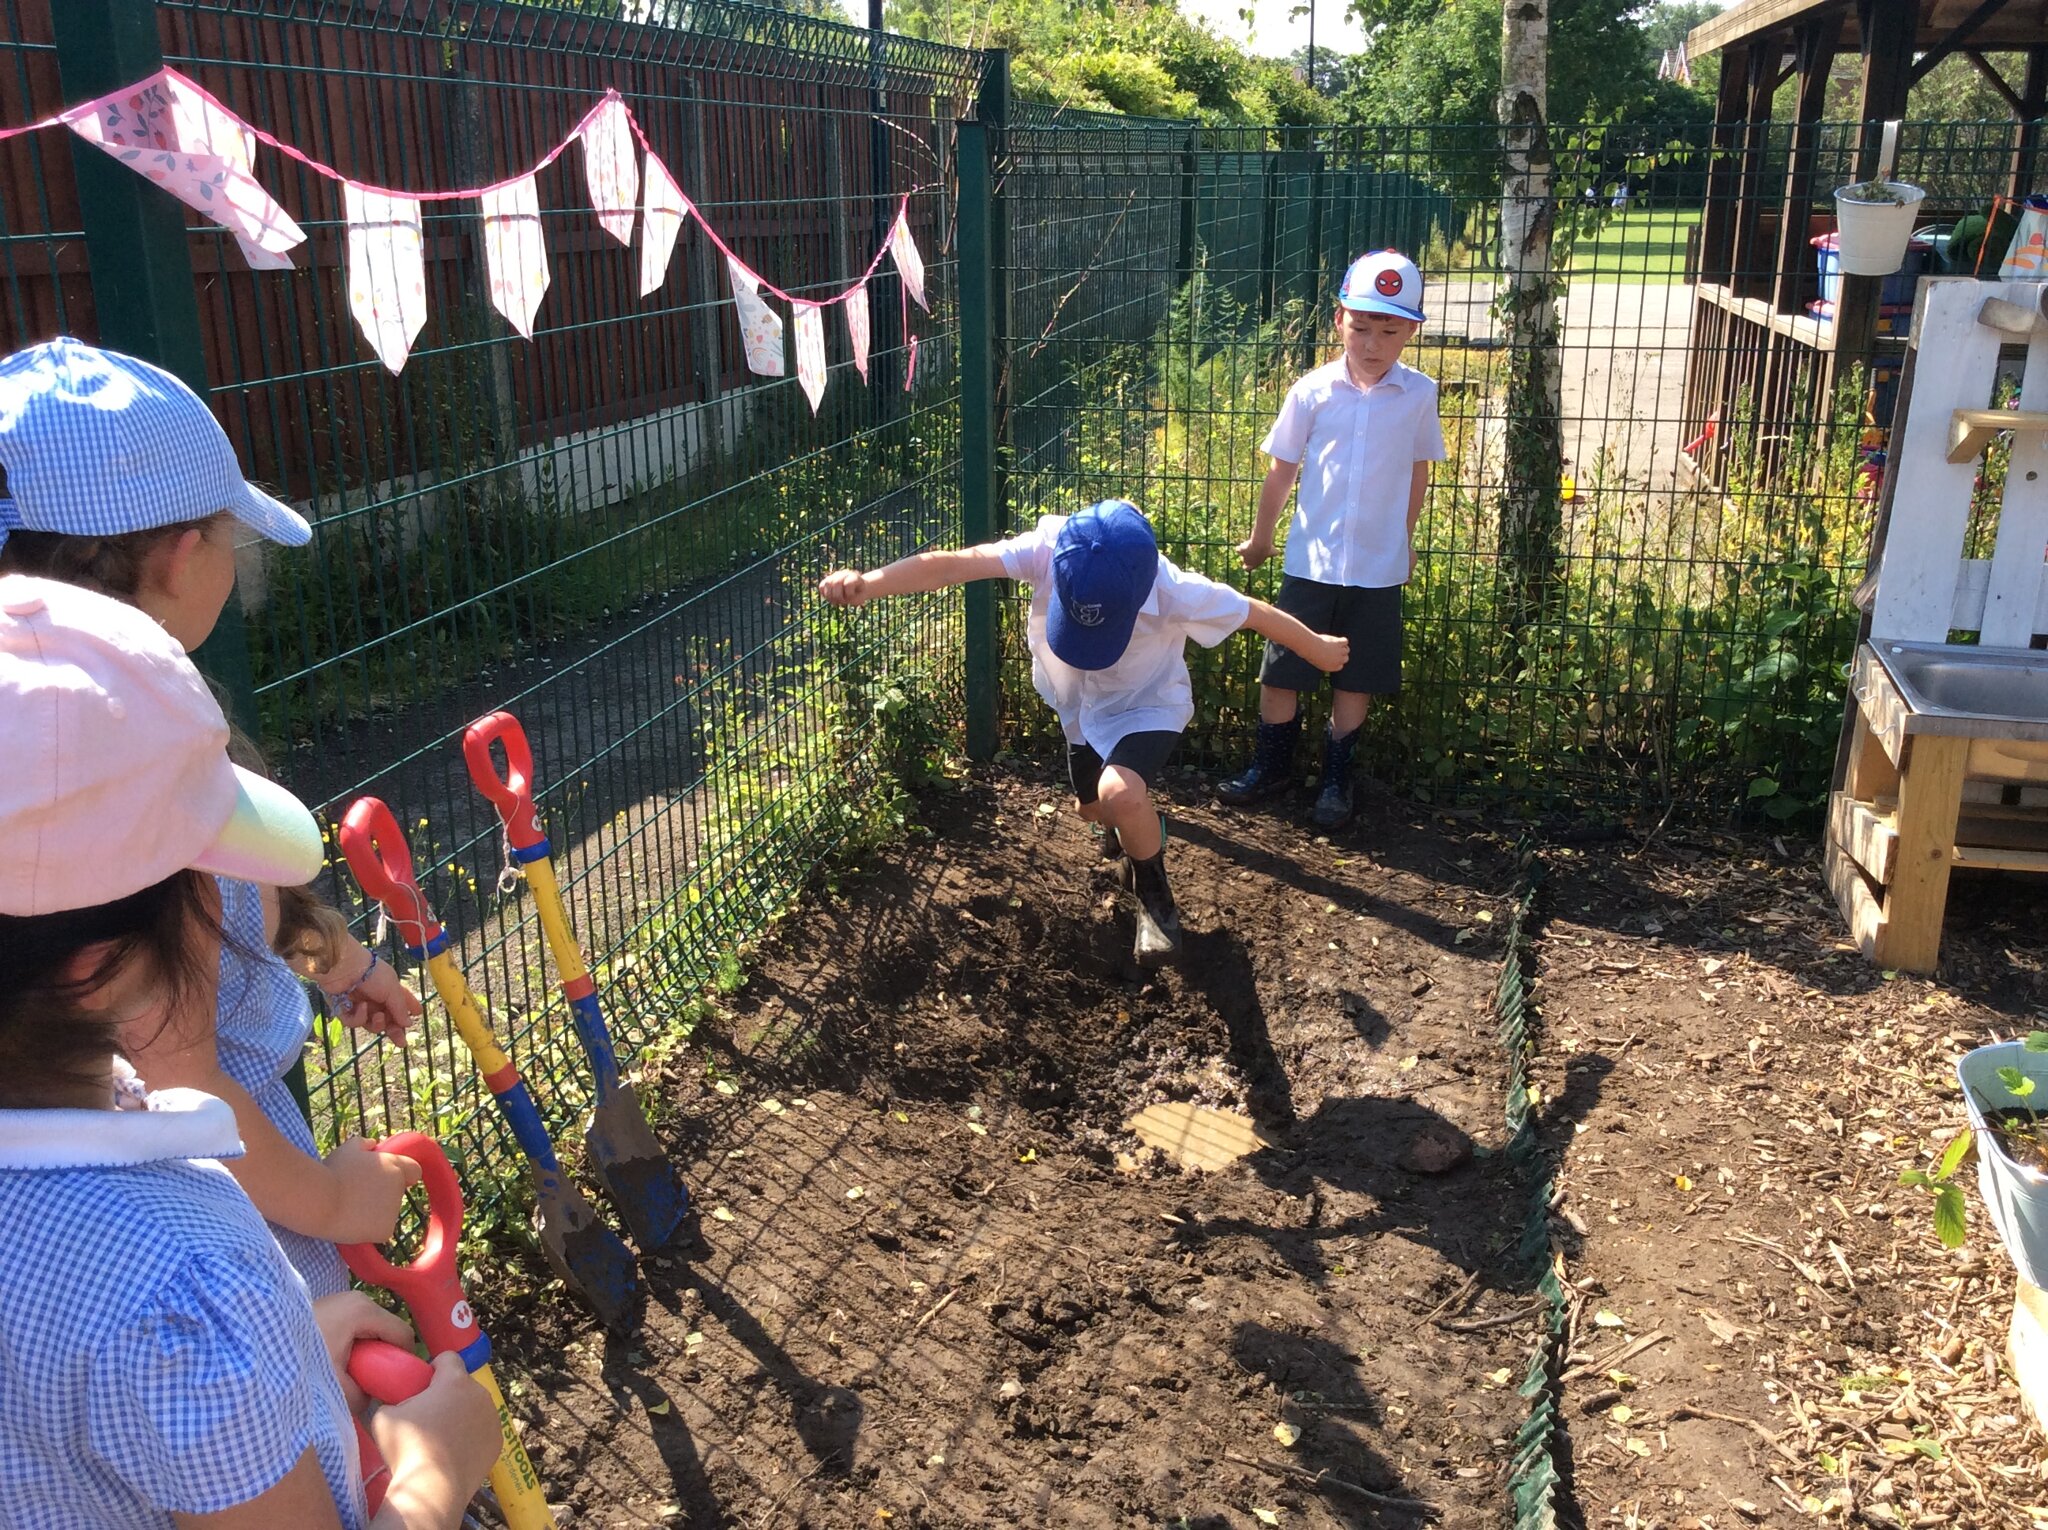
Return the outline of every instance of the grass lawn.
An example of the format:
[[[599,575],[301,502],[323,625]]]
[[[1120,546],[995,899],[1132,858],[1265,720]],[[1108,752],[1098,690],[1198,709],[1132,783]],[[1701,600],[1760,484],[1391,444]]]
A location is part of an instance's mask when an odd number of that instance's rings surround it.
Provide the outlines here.
[[[1571,280],[1580,281],[1668,284],[1684,280],[1684,258],[1688,231],[1699,221],[1697,209],[1673,210],[1630,209],[1615,213],[1600,231],[1576,243],[1572,251]]]

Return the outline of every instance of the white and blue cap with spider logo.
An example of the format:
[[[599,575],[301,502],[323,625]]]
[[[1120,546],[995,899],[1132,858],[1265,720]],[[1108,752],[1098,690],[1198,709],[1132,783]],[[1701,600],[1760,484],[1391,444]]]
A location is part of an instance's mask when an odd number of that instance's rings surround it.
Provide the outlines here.
[[[1395,250],[1382,250],[1363,255],[1349,266],[1339,294],[1339,304],[1350,311],[1382,314],[1422,322],[1425,316],[1422,306],[1422,278],[1414,262]]]
[[[5,470],[7,498],[0,498],[0,543],[15,528],[82,536],[109,536],[202,519],[225,510],[261,537],[288,546],[302,546],[311,538],[308,522],[291,508],[246,481],[230,440],[202,398],[181,380],[153,364],[61,336],[0,358],[0,468]]]
[[[1128,500],[1105,500],[1070,516],[1058,535],[1053,556],[1053,594],[1046,611],[1046,640],[1054,655],[1073,668],[1086,671],[1104,670],[1115,664],[1128,647],[1140,610],[1152,591],[1160,559],[1155,537],[1147,518]]]

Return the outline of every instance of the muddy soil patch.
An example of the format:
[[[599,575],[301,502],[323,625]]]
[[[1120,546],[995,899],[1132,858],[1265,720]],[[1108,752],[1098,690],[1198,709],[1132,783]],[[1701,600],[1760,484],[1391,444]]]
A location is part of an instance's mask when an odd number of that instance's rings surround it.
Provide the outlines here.
[[[1279,819],[1217,812],[1184,781],[1170,862],[1189,934],[1185,967],[1149,978],[1128,966],[1129,918],[1092,840],[1050,781],[1002,773],[933,800],[922,831],[784,921],[710,1042],[643,1081],[697,1197],[697,1232],[644,1265],[652,1295],[638,1333],[608,1338],[544,1286],[522,1295],[508,1279],[485,1295],[538,1466],[567,1524],[788,1526],[1199,1525],[1406,1525],[1421,1521],[1389,1500],[1428,1499],[1453,1527],[1498,1523],[1527,1326],[1442,1327],[1528,1308],[1510,1259],[1528,1188],[1502,1155],[1502,1062],[1490,1012],[1514,863],[1501,841],[1384,800],[1339,842],[1318,841]],[[1178,1099],[1247,1112],[1275,1146],[1216,1174],[1185,1173],[1144,1152],[1121,1123],[1144,1105]]]

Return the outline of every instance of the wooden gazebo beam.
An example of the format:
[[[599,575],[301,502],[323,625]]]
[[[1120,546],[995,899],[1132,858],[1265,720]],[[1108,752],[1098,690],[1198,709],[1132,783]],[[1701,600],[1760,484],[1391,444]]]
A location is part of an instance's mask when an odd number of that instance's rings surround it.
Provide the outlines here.
[[[1873,178],[1878,172],[1883,123],[1904,117],[1911,80],[1912,44],[1918,20],[1917,0],[1859,0],[1857,12],[1862,58],[1862,75],[1858,114],[1863,126],[1855,168],[1857,180]],[[1839,380],[1849,368],[1867,361],[1875,349],[1883,278],[1844,275],[1834,317],[1835,375]]]
[[[1982,0],[1978,7],[1935,46],[1925,51],[1912,67],[1909,83],[1918,83],[1937,65],[1964,47],[1990,20],[2004,9],[2009,0]]]

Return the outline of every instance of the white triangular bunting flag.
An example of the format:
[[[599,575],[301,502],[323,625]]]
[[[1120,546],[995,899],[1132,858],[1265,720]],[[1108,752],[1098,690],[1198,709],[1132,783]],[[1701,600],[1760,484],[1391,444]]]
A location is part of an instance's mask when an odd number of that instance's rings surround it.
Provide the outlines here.
[[[164,71],[180,145],[187,150],[218,154],[252,181],[256,141],[253,131],[231,112],[219,105],[173,70]],[[237,244],[252,270],[291,270],[291,257],[275,238],[271,248],[244,234],[235,234]]]
[[[691,204],[658,157],[650,151],[645,157],[642,204],[640,295],[644,297],[658,289],[664,281],[675,243],[683,223],[691,210]]]
[[[826,383],[826,367],[823,320],[817,304],[801,301],[792,303],[797,377],[815,415],[818,409]]]
[[[252,147],[239,120],[218,109],[209,109],[193,87],[173,70],[164,69],[142,81],[70,108],[60,119],[77,134],[232,233],[253,267],[282,270],[291,264],[287,251],[306,241],[304,232],[248,173]]]
[[[728,264],[746,357],[750,370],[759,375],[778,377],[786,374],[782,321],[758,295],[759,278],[736,257],[728,256]]]
[[[854,364],[864,382],[868,377],[868,358],[870,339],[870,314],[867,288],[865,282],[848,296],[844,303],[846,321]]]
[[[630,245],[638,195],[638,163],[626,103],[614,92],[610,92],[581,129],[587,184],[591,202],[604,229],[621,243]]]
[[[901,213],[890,231],[889,248],[906,290],[914,301],[928,313],[929,309],[925,291],[925,268],[908,226],[906,214]]]
[[[389,196],[343,182],[350,308],[379,360],[394,374],[401,370],[427,315],[419,201],[413,198]]]
[[[533,317],[551,282],[536,183],[530,174],[507,185],[483,193],[484,241],[491,303],[523,337],[531,340]]]

